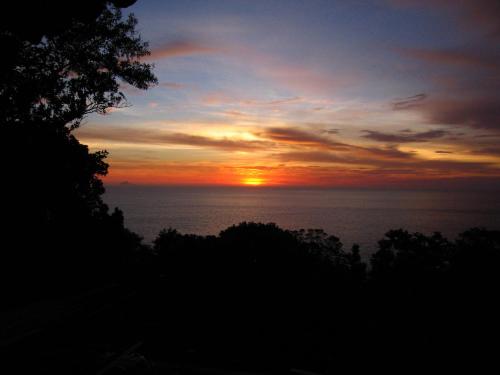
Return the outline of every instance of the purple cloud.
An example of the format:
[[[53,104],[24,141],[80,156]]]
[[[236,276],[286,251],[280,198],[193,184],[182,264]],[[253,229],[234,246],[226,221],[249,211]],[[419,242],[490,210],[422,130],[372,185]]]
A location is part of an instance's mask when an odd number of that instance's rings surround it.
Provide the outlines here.
[[[379,142],[398,143],[424,142],[445,136],[449,134],[449,132],[442,130],[433,130],[417,133],[410,133],[406,132],[399,134],[392,134],[381,132],[369,130],[363,130],[364,133],[366,133],[363,137]]]

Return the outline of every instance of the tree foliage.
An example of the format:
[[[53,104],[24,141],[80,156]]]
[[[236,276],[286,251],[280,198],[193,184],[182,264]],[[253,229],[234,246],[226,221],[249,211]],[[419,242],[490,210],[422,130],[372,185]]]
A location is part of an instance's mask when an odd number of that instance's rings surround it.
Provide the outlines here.
[[[0,26],[0,37],[6,49],[0,74],[0,132],[2,141],[1,156],[5,166],[3,172],[9,179],[5,185],[7,201],[4,207],[7,223],[3,228],[6,240],[2,276],[11,282],[16,280],[27,289],[45,289],[48,282],[53,288],[72,284],[69,280],[82,285],[88,284],[90,279],[109,278],[116,274],[118,266],[131,251],[140,247],[140,239],[124,228],[122,214],[118,211],[111,215],[102,198],[104,187],[100,177],[107,175],[106,151],[90,152],[88,147],[80,143],[73,132],[90,113],[105,114],[109,108],[128,105],[123,89],[126,85],[145,90],[156,83],[152,65],[142,62],[140,58],[148,54],[148,44],[142,40],[136,29],[137,21],[133,14],[123,18],[120,8],[114,5],[131,1],[108,1],[97,0],[89,2],[89,9],[77,15],[64,6],[63,19],[42,11],[47,20],[56,19],[56,27],[39,21],[33,33],[19,30],[12,21]],[[48,9],[56,9],[54,2],[48,2]]]
[[[0,89],[0,104],[2,125],[36,122],[52,126],[68,126],[72,129],[78,127],[85,116],[94,112],[104,114],[108,108],[124,105],[126,100],[121,88],[123,84],[128,84],[144,90],[157,81],[151,70],[151,65],[140,62],[139,58],[148,54],[148,45],[141,40],[135,29],[137,21],[131,14],[123,21],[121,11],[109,5],[96,20],[90,23],[76,22],[69,29],[57,34],[43,37],[40,42],[18,41],[19,47],[15,52],[14,63],[10,71],[3,73]]]
[[[500,332],[496,297],[500,283],[500,232],[477,228],[462,233],[456,241],[449,241],[438,233],[431,234],[413,233],[400,229],[387,232],[370,259],[370,267],[361,259],[358,246],[346,251],[338,238],[318,229],[294,231],[284,230],[272,224],[242,223],[223,230],[218,236],[184,235],[173,229],[162,231],[154,242],[157,271],[162,274],[160,288],[148,310],[148,319],[157,319],[150,339],[153,346],[167,347],[179,358],[187,350],[195,354],[192,360],[225,365],[228,358],[246,365],[250,363],[260,369],[275,365],[274,372],[292,367],[302,368],[323,373],[352,372],[378,369],[398,372],[410,363],[413,368],[424,369],[431,365],[448,366],[470,360],[476,365],[478,358],[486,362],[494,358],[493,348],[489,344]]]

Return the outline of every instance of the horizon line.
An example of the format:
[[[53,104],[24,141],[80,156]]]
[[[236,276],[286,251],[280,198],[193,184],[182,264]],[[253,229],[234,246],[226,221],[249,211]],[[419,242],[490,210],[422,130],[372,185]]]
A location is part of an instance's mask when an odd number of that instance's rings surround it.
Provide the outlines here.
[[[123,181],[123,182],[109,182],[104,181],[104,187],[146,187],[169,188],[221,188],[234,189],[257,190],[267,190],[271,189],[284,190],[291,190],[295,189],[308,190],[395,190],[418,191],[449,191],[462,192],[487,191],[491,192],[500,191],[500,178],[489,182],[496,182],[496,184],[486,185],[470,186],[475,181],[460,179],[459,181],[469,183],[462,186],[455,186],[451,187],[449,183],[458,182],[455,178],[449,180],[443,180],[421,181],[414,185],[403,184],[357,185],[297,185],[275,184],[250,185],[238,184],[211,184],[189,183],[176,183],[134,182]],[[485,179],[481,179],[484,184]]]

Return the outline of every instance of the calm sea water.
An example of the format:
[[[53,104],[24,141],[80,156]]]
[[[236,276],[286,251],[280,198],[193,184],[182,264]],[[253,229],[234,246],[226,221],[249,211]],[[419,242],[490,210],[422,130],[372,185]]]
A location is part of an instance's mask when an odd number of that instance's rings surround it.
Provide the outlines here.
[[[395,191],[300,189],[292,189],[237,187],[232,188],[182,187],[153,187],[126,185],[106,187],[105,201],[112,207],[118,206],[124,211],[126,225],[149,241],[154,239],[162,228],[174,227],[183,233],[216,234],[231,225],[244,221],[273,222],[285,229],[320,228],[339,237],[345,245],[360,244],[365,255],[373,252],[379,239],[390,229],[403,228],[428,234],[438,230],[452,239],[461,231],[474,226],[484,226],[491,229],[500,229],[500,196],[490,192]]]

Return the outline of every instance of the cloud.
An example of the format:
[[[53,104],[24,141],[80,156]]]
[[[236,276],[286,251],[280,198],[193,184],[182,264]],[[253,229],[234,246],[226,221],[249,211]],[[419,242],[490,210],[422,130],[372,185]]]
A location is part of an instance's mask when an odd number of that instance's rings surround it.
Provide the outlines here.
[[[290,104],[294,104],[299,103],[303,101],[302,97],[295,96],[293,97],[287,97],[279,99],[269,100],[263,100],[247,99],[238,101],[237,105],[238,104],[242,106],[255,107],[278,106]]]
[[[186,87],[186,85],[181,83],[171,82],[163,82],[158,85],[161,87],[163,87],[171,89],[182,89]]]
[[[495,134],[489,133],[491,134],[480,134],[474,135],[474,138],[482,138],[486,139],[495,138],[500,138],[500,134]]]
[[[458,21],[458,25],[464,29],[469,30],[481,31],[484,34],[495,39],[500,37],[500,2],[497,0],[388,0],[394,5],[403,6],[426,7],[448,11]]]
[[[411,159],[415,157],[415,152],[405,152],[400,150],[395,146],[388,146],[384,148],[368,147],[361,148],[370,155],[371,157],[376,156],[380,158],[391,159]]]
[[[407,157],[396,159],[384,159],[365,156],[361,157],[354,155],[340,155],[332,152],[324,151],[317,151],[313,152],[287,152],[276,155],[280,161],[287,162],[327,163],[366,166],[381,173],[385,173],[390,170],[392,174],[398,172],[408,174],[415,174],[422,177],[426,176],[444,177],[451,174],[462,174],[464,173],[478,175],[500,175],[500,169],[496,168],[493,163],[485,162],[459,161],[452,160],[424,159],[418,158],[411,154]]]
[[[78,136],[84,141],[89,142],[110,143],[114,142],[137,145],[177,145],[216,149],[224,151],[269,152],[288,152],[306,155],[323,155],[323,161],[336,161],[348,164],[353,164],[376,159],[384,160],[395,159],[410,159],[414,157],[414,153],[401,151],[395,146],[389,146],[381,148],[373,147],[365,147],[338,142],[328,137],[318,135],[295,128],[275,127],[260,129],[253,134],[259,138],[253,140],[225,137],[217,138],[179,132],[173,132],[148,128],[144,129],[132,128],[104,127],[88,129],[82,128],[78,130]],[[319,154],[327,150],[330,154]]]
[[[178,145],[214,148],[229,151],[251,151],[267,149],[274,145],[270,142],[255,140],[247,140],[227,138],[217,138],[174,132],[167,132],[159,130],[111,127],[103,128],[101,129],[93,129],[87,132],[85,129],[79,130],[79,137],[87,141],[118,142],[137,144],[166,145]]]
[[[329,134],[336,135],[340,133],[341,129],[331,128],[329,129],[322,130],[323,133]]]
[[[297,161],[303,162],[324,163],[354,163],[351,159],[340,156],[334,153],[321,151],[293,151],[291,152],[286,152],[274,155],[279,159],[284,162]]]
[[[287,88],[293,92],[313,94],[330,94],[341,88],[349,87],[361,81],[361,72],[349,70],[337,71],[335,75],[332,75],[331,71],[323,69],[317,65],[311,64],[298,63],[293,60],[281,57],[277,54],[266,53],[261,50],[247,46],[234,47],[226,50],[228,57],[232,57],[238,62],[244,64],[245,70],[263,78],[272,80],[277,83]]]
[[[227,110],[222,112],[225,115],[229,117],[233,117],[240,118],[248,116],[243,112],[235,110]]]
[[[325,163],[332,163],[379,166],[396,163],[397,166],[402,162],[411,161],[415,160],[416,155],[412,152],[405,152],[400,150],[395,146],[389,146],[381,148],[373,147],[364,147],[352,145],[346,145],[349,149],[345,149],[340,152],[334,149],[327,149],[300,151],[289,151],[280,153],[275,155],[279,160],[286,161],[316,162]]]
[[[152,50],[150,55],[145,57],[144,59],[149,60],[158,60],[173,57],[185,56],[197,54],[212,53],[216,52],[218,49],[213,47],[207,46],[198,42],[194,41],[184,40],[176,40],[178,41],[173,41]]]
[[[445,48],[402,48],[396,49],[400,54],[423,64],[421,72],[430,78],[432,84],[437,86],[437,92],[430,99],[419,94],[406,100],[398,100],[393,103],[393,109],[419,111],[430,124],[453,125],[500,131],[500,51],[498,42],[500,37],[500,0],[392,0],[392,4],[426,8],[433,11],[440,10],[442,14],[452,18],[461,29],[463,44]]]
[[[318,135],[295,128],[288,128],[272,127],[255,134],[261,137],[266,138],[279,144],[287,144],[296,148],[307,149],[307,151],[300,151],[299,154],[308,155],[317,157],[321,155],[326,162],[329,157],[331,161],[343,161],[347,163],[357,163],[364,158],[368,159],[372,158],[387,159],[404,159],[413,158],[414,154],[410,152],[404,152],[400,150],[395,146],[390,146],[382,148],[372,147],[365,147],[336,141],[328,137]],[[328,153],[328,154],[318,154],[317,152],[327,151],[341,152],[343,155]],[[295,151],[289,154],[293,155]]]
[[[431,122],[450,125],[461,125],[476,128],[500,130],[500,97],[486,97],[482,98],[446,99],[434,100],[429,102],[422,106],[422,110]]]
[[[243,101],[242,104],[256,105],[273,106],[281,105],[286,104],[291,104],[298,103],[302,101],[302,97],[296,96],[294,97],[286,98],[274,100],[265,101],[247,100]]]
[[[500,156],[500,147],[496,146],[492,146],[490,147],[485,147],[478,149],[472,150],[471,153],[476,154],[485,155],[489,155]]]
[[[237,105],[241,107],[278,107],[284,105],[301,103],[303,100],[303,98],[298,96],[290,97],[286,97],[278,99],[268,100],[244,99],[235,94],[230,92],[215,91],[209,93],[202,98],[202,103],[206,105],[221,105],[228,104]]]
[[[411,108],[418,105],[424,100],[428,97],[427,96],[426,94],[420,93],[422,94],[419,94],[404,98],[400,99],[395,99],[392,103],[393,109],[406,109]]]
[[[439,178],[459,176],[500,175],[500,169],[495,167],[495,163],[430,159],[422,159],[417,153],[402,151],[395,146],[381,147],[365,147],[342,143],[298,128],[282,128],[258,129],[258,135],[261,139],[251,140],[228,137],[219,138],[148,128],[143,129],[102,126],[89,129],[79,129],[78,134],[84,141],[97,140],[101,144],[108,144],[111,149],[112,176],[115,181],[129,180],[135,182],[175,181],[189,183],[239,183],[241,173],[234,173],[235,169],[257,170],[269,177],[271,182],[276,184],[285,183],[335,184],[344,179],[349,179],[353,176],[360,177],[355,184],[365,184],[363,177],[371,178],[381,184],[386,184],[388,178]],[[218,161],[204,161],[191,168],[190,161],[182,161],[174,162],[165,158],[165,149],[153,148],[152,145],[177,145],[213,149],[229,152],[246,151],[251,158],[259,151],[260,159],[250,159],[257,165],[245,164],[237,166],[234,158],[221,158],[228,163],[224,168]],[[127,150],[126,154],[114,151],[114,141],[119,151],[122,143],[135,146],[132,154]],[[476,153],[489,152],[485,147],[482,151],[478,146]],[[420,133],[401,133],[410,136]],[[169,151],[177,154],[177,148]],[[231,164],[233,172],[227,172]]]
[[[435,139],[440,138],[449,134],[449,132],[442,130],[431,130],[423,132],[417,133],[413,133],[405,132],[401,134],[392,134],[381,132],[369,130],[363,130],[364,133],[366,133],[363,137],[379,142],[400,143],[425,142]]]
[[[487,129],[495,131],[500,130],[500,95],[496,92],[485,92],[480,95],[466,95],[463,92],[463,97],[434,97],[431,99],[421,99],[423,94],[416,95],[400,101],[396,100],[392,107],[397,110],[415,110],[419,112],[426,118],[427,122],[442,125],[452,125],[465,126],[478,129]],[[407,136],[393,135],[367,130],[366,138],[380,141],[395,142],[422,142],[434,138],[438,138],[446,135],[437,130],[425,132],[418,134],[411,134]]]
[[[290,152],[285,152],[274,155],[283,162],[298,162],[321,163],[355,164],[379,165],[379,160],[371,158],[360,158],[354,155],[343,155],[327,151],[292,151]]]
[[[267,142],[259,141],[238,140],[226,138],[217,139],[208,137],[179,133],[173,133],[160,136],[159,139],[165,143],[185,145],[207,147],[209,147],[232,151],[245,150],[254,150],[266,148],[271,145]]]
[[[491,51],[482,50],[460,49],[432,49],[410,48],[401,48],[397,50],[404,56],[417,59],[429,63],[447,65],[453,65],[465,67],[482,68],[497,70],[499,70],[500,59],[500,55]]]
[[[352,146],[341,142],[338,142],[328,137],[315,134],[297,128],[287,127],[272,127],[268,128],[265,128],[255,134],[261,137],[266,138],[277,142],[295,145],[312,146],[322,148],[341,150],[347,150],[352,148]]]

